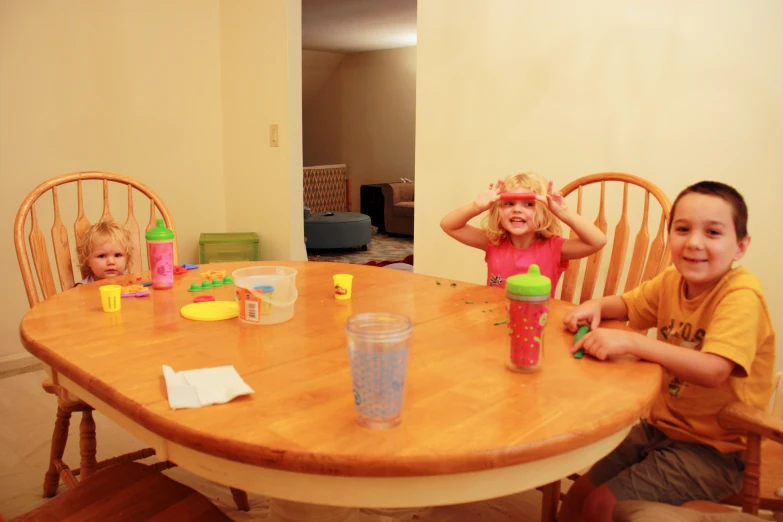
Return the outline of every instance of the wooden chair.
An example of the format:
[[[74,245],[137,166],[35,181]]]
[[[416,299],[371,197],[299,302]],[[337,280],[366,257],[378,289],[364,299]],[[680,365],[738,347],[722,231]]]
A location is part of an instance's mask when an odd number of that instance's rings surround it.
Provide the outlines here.
[[[653,183],[635,175],[609,172],[589,175],[568,183],[561,191],[566,197],[573,192],[577,192],[577,213],[582,215],[584,187],[598,183],[600,191],[598,214],[594,223],[607,234],[606,207],[606,189],[608,184],[622,184],[621,214],[614,230],[614,236],[606,235],[613,245],[602,296],[619,294],[618,290],[628,252],[629,230],[629,208],[639,209],[641,213],[640,226],[635,236],[623,292],[636,288],[641,283],[654,277],[670,264],[671,258],[666,236],[671,204],[665,193]],[[587,258],[578,301],[575,300],[582,260],[571,260],[563,278],[560,299],[580,303],[593,298],[603,255],[603,248]],[[658,220],[658,228],[654,237],[650,239],[648,228],[651,210],[659,215],[651,217]],[[636,186],[643,190],[640,200],[629,200],[629,186]],[[654,199],[652,210],[650,204],[651,195]],[[572,230],[570,237],[576,237]]]
[[[716,504],[714,509],[707,511],[701,511],[686,507],[679,507],[655,502],[641,501],[621,501],[615,507],[612,518],[613,522],[659,522],[663,521],[670,522],[756,522],[764,519],[744,513]]]
[[[741,507],[743,512],[754,515],[761,509],[779,512],[783,512],[783,385],[781,385],[781,372],[777,372],[775,379],[774,403],[770,413],[763,412],[739,402],[732,403],[724,407],[718,416],[718,422],[724,429],[747,434],[747,445],[745,455],[745,470],[742,490],[738,494],[723,500],[722,504]],[[715,509],[716,504],[703,501],[696,501],[685,504],[688,508],[706,512]]]
[[[175,521],[222,522],[231,520],[205,497],[194,490],[140,463],[124,463],[105,468],[84,481],[78,488],[67,492],[29,512],[10,521],[15,522],[66,520],[77,520],[81,522],[101,522],[109,520],[117,522]],[[5,520],[1,515],[0,520]]]
[[[614,295],[628,291],[658,274],[670,264],[670,252],[666,238],[671,203],[663,191],[653,183],[643,178],[629,174],[608,172],[588,175],[568,183],[561,191],[565,197],[577,191],[576,213],[583,215],[585,186],[597,184],[599,192],[597,216],[594,222],[603,232],[607,232],[607,185],[618,185],[622,190],[620,217],[614,229],[613,237],[607,234],[607,239],[611,241],[611,255],[601,296]],[[577,293],[583,260],[571,260],[564,275],[559,299],[579,303],[594,298],[603,254],[603,248],[587,258],[579,292]],[[557,481],[538,488],[543,493],[541,521],[554,522],[561,497],[561,482]],[[626,274],[625,261],[628,256],[628,247],[630,230],[629,215],[631,208],[638,210],[641,214],[630,255],[630,261]],[[658,223],[657,233],[651,239],[648,231],[651,215]],[[629,198],[629,187],[638,187],[640,199]],[[622,291],[618,292],[624,272],[626,276]],[[570,479],[575,480],[579,475],[571,475]],[[570,237],[576,237],[572,230]]]
[[[109,202],[109,186],[114,183],[127,192],[127,216],[124,225],[129,231],[136,255],[132,259],[127,271],[132,274],[142,272],[141,238],[139,225],[134,215],[134,193],[137,192],[148,199],[150,215],[146,230],[155,226],[158,215],[163,218],[168,228],[175,230],[172,216],[162,199],[146,185],[130,177],[104,172],[77,172],[56,177],[39,185],[23,201],[17,213],[14,226],[14,241],[19,264],[30,307],[57,294],[58,290],[50,262],[46,239],[41,229],[36,205],[46,195],[51,194],[53,208],[52,245],[60,292],[74,287],[75,282],[89,275],[83,272],[77,280],[75,276],[68,231],[62,220],[58,190],[76,184],[76,219],[73,226],[74,240],[77,244],[90,223],[86,216],[83,182],[98,179],[102,184],[103,195],[101,220],[112,219]],[[76,475],[81,475],[83,480],[103,467],[120,462],[128,462],[154,455],[154,449],[145,449],[100,462],[96,461],[95,425],[90,406],[60,387],[57,382],[47,379],[43,384],[44,389],[58,397],[58,407],[51,447],[50,465],[44,479],[44,497],[54,496],[61,478],[69,488],[77,485]],[[70,419],[73,412],[81,412],[80,435],[80,447],[81,461],[79,469],[71,470],[62,460],[67,441]],[[248,510],[247,496],[243,491],[231,489],[239,509]],[[175,263],[178,262],[177,246],[175,237],[174,252]],[[26,240],[24,235],[29,223],[30,232]],[[161,468],[172,466],[167,463],[158,463]]]
[[[614,518],[617,522],[641,522],[657,520],[730,521],[763,520],[755,517],[760,509],[783,513],[783,427],[783,387],[781,383],[781,371],[775,375],[774,403],[769,414],[738,402],[725,406],[718,415],[718,422],[725,429],[747,434],[746,463],[742,490],[738,494],[723,500],[721,504],[707,501],[691,501],[679,508],[648,502],[618,503],[625,504],[622,509],[615,509]],[[695,513],[726,513],[708,518],[699,516]],[[728,506],[741,507],[744,518],[734,509]]]

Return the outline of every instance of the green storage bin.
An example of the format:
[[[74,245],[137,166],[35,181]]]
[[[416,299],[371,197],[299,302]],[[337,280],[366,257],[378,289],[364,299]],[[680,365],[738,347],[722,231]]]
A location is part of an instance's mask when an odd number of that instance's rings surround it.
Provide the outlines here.
[[[245,233],[201,233],[199,243],[199,255],[200,263],[226,262],[239,261],[259,261],[259,238],[257,234],[252,232]]]

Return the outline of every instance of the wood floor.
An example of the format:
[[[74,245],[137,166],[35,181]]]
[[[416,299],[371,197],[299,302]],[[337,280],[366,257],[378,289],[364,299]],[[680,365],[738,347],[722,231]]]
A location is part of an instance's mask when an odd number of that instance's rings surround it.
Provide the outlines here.
[[[44,392],[40,385],[44,377],[43,370],[0,379],[0,485],[0,513],[9,519],[30,510],[46,501],[41,496],[43,476],[47,468],[50,443],[55,416],[56,402],[53,396]],[[536,522],[540,519],[541,494],[535,490],[507,497],[476,503],[383,513],[393,516],[400,521],[414,520],[422,522],[501,522],[505,521]],[[246,513],[237,510],[227,487],[208,481],[179,468],[165,471],[171,477],[194,488],[205,495],[230,517],[237,521],[265,520],[267,513],[267,500],[259,495],[250,495],[251,511]],[[99,413],[95,412],[99,459],[139,449],[145,446]],[[78,416],[74,415],[65,460],[78,466]]]

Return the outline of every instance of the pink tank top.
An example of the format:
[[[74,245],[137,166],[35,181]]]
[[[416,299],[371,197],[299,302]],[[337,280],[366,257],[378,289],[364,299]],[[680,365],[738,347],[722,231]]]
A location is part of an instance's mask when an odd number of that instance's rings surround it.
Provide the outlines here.
[[[557,235],[547,239],[540,238],[535,240],[528,248],[517,248],[507,239],[503,240],[498,246],[488,242],[485,258],[488,268],[487,285],[505,288],[506,280],[510,276],[527,272],[528,268],[531,264],[537,264],[542,275],[549,277],[552,283],[552,297],[562,274],[568,266],[568,261],[561,261],[561,253],[565,238]]]

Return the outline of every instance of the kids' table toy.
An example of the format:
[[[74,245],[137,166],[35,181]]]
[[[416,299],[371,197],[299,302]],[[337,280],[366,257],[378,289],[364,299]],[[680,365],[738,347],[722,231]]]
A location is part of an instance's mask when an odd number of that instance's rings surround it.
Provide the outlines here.
[[[584,324],[579,326],[577,331],[574,336],[574,340],[573,343],[576,344],[585,334],[589,332],[590,328],[589,325]],[[573,355],[574,358],[579,359],[583,358],[584,354],[584,348],[580,348],[580,349],[576,351]]]
[[[214,321],[230,319],[238,316],[239,312],[238,306],[235,301],[206,301],[204,302],[192,303],[182,307],[180,311],[182,316],[187,319],[199,321]]]
[[[525,193],[509,192],[505,192],[500,194],[500,200],[505,201],[521,200],[524,201],[536,201],[536,194],[531,192]]]
[[[352,294],[352,283],[353,275],[349,274],[337,274],[333,276],[334,293],[336,299],[341,300],[350,299]]]
[[[527,274],[520,274],[509,277],[506,282],[506,294],[509,319],[509,353],[507,363],[509,369],[522,372],[532,372],[541,369],[543,361],[543,346],[544,328],[548,314],[548,305],[551,289],[551,280],[547,277],[541,275],[538,265],[532,264],[529,268]]]
[[[201,272],[201,277],[206,280],[211,281],[216,278],[224,278],[226,274],[226,270],[220,270],[216,271],[210,270],[209,271]]]
[[[101,298],[102,306],[104,312],[116,312],[121,310],[121,285],[106,285],[99,288]]]
[[[140,297],[144,295],[149,295],[150,291],[141,284],[129,284],[121,287],[121,297]]]

